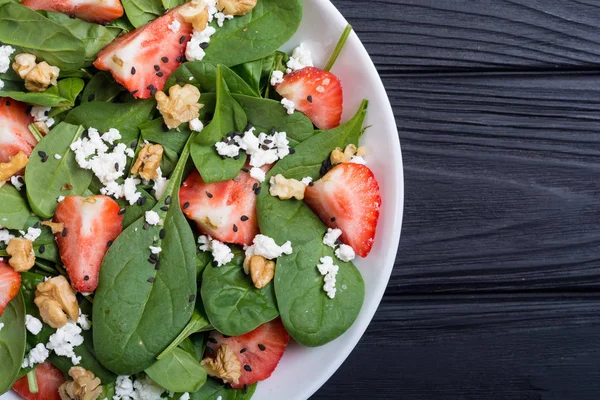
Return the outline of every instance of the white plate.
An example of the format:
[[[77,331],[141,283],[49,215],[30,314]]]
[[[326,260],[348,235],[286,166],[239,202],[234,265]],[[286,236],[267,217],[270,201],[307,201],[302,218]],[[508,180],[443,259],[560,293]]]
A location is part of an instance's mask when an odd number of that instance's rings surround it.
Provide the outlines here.
[[[397,129],[390,103],[378,74],[368,54],[356,34],[352,33],[332,72],[341,79],[344,92],[344,120],[351,118],[364,97],[370,100],[365,125],[370,126],[360,143],[368,147],[367,164],[374,172],[381,188],[382,207],[374,246],[368,258],[355,261],[366,284],[366,297],[357,321],[344,335],[327,345],[315,348],[308,348],[292,342],[274,373],[267,381],[260,382],[253,399],[262,400],[306,400],[328,380],[352,351],[368,326],[381,300],[391,274],[399,241],[402,219],[404,190],[402,161]],[[317,67],[323,67],[347,23],[345,19],[329,0],[304,0],[304,17],[300,29],[283,50],[290,51],[302,42],[306,43],[313,53],[314,62]],[[19,400],[19,396],[11,392],[0,396],[0,400]]]

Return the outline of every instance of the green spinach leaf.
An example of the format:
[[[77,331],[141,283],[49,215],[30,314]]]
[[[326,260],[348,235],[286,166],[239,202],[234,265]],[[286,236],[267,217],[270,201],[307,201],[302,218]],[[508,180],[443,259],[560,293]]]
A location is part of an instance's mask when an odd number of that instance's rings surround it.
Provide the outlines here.
[[[152,196],[142,188],[138,186],[136,191],[140,192],[141,196],[146,198],[142,205],[138,203],[131,205],[124,199],[118,199],[117,202],[120,206],[126,210],[123,216],[123,228],[126,228],[137,220],[144,215],[145,212],[150,210],[155,207],[156,202],[153,196]]]
[[[174,392],[196,392],[203,386],[207,378],[206,372],[197,360],[190,354],[181,348],[175,347],[161,359],[155,363],[145,371],[150,378],[164,388]]]
[[[207,333],[195,333],[190,336],[180,343],[179,347],[186,351],[190,354],[195,357],[197,361],[201,361],[204,357],[205,350],[206,346]]]
[[[250,277],[244,273],[242,265],[245,253],[239,249],[234,250],[235,257],[230,263],[220,267],[209,266],[204,270],[201,288],[202,300],[209,320],[216,330],[226,335],[235,336],[244,334],[254,329],[260,325],[274,319],[279,315],[272,282],[262,289],[255,288]]]
[[[213,378],[209,378],[201,389],[194,393],[190,393],[191,400],[212,400],[220,398],[223,400],[250,400],[256,390],[257,385],[256,383],[249,386],[246,394],[243,389],[232,389],[223,385],[221,382]]]
[[[188,0],[162,0],[163,7],[168,10],[178,6],[179,5],[184,3]]]
[[[0,42],[16,47],[18,52],[25,52],[30,53],[54,66],[58,67],[65,72],[77,70],[84,65],[85,53],[85,47],[83,42],[72,34],[68,29],[44,17],[35,11],[17,3],[9,2],[0,4]]]
[[[167,89],[177,83],[181,85],[188,83],[197,87],[202,93],[207,92],[216,92],[218,83],[217,76],[217,71],[218,63],[203,61],[197,61],[193,62],[187,62],[181,65],[171,76],[166,84]],[[233,94],[243,94],[248,96],[259,97],[259,91],[254,89],[232,70],[221,64],[221,76],[224,81],[226,90]]]
[[[153,210],[159,214],[164,225],[149,226],[143,217],[132,224],[117,238],[103,259],[100,275],[100,283],[94,299],[94,345],[99,359],[108,369],[119,374],[129,375],[142,371],[151,366],[155,359],[177,336],[190,320],[195,305],[189,297],[196,294],[195,240],[190,227],[179,206],[178,191],[189,154],[189,143],[185,148],[163,196]],[[162,250],[156,259],[150,256],[149,246],[160,246]]]
[[[331,130],[321,132],[303,142],[296,147],[296,153],[279,161],[269,173],[257,201],[257,211],[260,229],[263,234],[273,237],[276,242],[291,240],[294,252],[290,255],[280,257],[277,261],[274,281],[278,307],[285,327],[293,338],[300,343],[309,346],[317,346],[325,344],[341,335],[352,325],[359,313],[364,297],[364,283],[358,270],[350,263],[345,263],[335,258],[336,265],[340,266],[336,282],[337,293],[334,299],[329,299],[323,289],[323,279],[316,267],[321,257],[328,256],[334,257],[333,249],[323,244],[321,240],[328,229],[304,202],[295,200],[282,201],[268,193],[268,182],[271,175],[282,174],[288,178],[302,179],[307,176],[318,179],[321,163],[335,147],[343,147],[350,142],[356,144],[361,134],[367,105],[364,101],[356,115],[347,123]]]
[[[10,229],[23,229],[31,214],[27,201],[22,195],[13,185],[6,184],[0,188],[0,203],[3,207],[0,207],[0,225]]]
[[[172,150],[177,153],[181,153],[191,133],[188,127],[184,124],[175,129],[169,130],[165,124],[163,118],[158,118],[140,125],[142,139],[151,142],[160,144],[164,147]]]
[[[79,195],[83,194],[91,182],[92,172],[79,168],[74,155],[70,148],[71,144],[80,138],[84,130],[81,126],[77,126],[64,123],[60,123],[36,145],[25,171],[25,179],[27,195],[31,209],[38,215],[44,218],[49,218],[53,216],[57,205],[58,196]],[[68,183],[72,189],[65,190],[63,187]],[[59,155],[60,159],[54,158],[55,153]]]
[[[112,102],[120,93],[124,91],[124,88],[114,80],[110,74],[105,72],[99,72],[88,82],[83,92],[81,102],[84,103],[96,101],[105,102]]]
[[[277,59],[282,58],[284,53],[277,51],[263,58],[257,60],[251,61],[232,67],[232,70],[238,74],[251,87],[258,93],[264,93],[266,89],[270,86],[270,77]]]
[[[161,0],[122,0],[122,2],[127,18],[135,28],[137,28],[155,19],[163,13],[164,9]]]
[[[66,78],[59,81],[56,86],[50,86],[46,91],[38,93],[34,92],[26,92],[23,81],[6,81],[4,87],[0,92],[0,96],[9,97],[15,100],[29,103],[41,106],[50,107],[72,108],[77,97],[84,87],[84,81],[79,78]]]
[[[218,29],[211,38],[204,61],[212,61],[231,66],[262,58],[272,53],[289,40],[297,30],[302,19],[302,0],[260,0],[251,12],[245,15],[225,22],[224,26]]]
[[[10,389],[18,376],[25,353],[26,343],[25,314],[24,302],[21,294],[18,294],[9,304],[0,318],[0,323],[4,324],[3,328],[0,332],[0,363],[2,366],[2,372],[0,375],[0,393],[4,393]]]

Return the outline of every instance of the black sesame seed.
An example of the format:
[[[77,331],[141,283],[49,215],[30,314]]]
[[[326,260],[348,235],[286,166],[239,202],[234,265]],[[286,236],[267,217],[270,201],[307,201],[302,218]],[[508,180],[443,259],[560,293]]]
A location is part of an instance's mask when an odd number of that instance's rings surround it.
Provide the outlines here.
[[[160,71],[160,66],[158,65],[154,65],[155,72],[156,71]]]
[[[249,131],[253,126],[249,123],[248,123],[245,128],[244,130],[247,131]]]
[[[204,42],[200,44],[200,48],[202,49],[206,49],[209,45],[209,43],[205,42]]]
[[[312,103],[313,99],[311,95],[309,95],[308,97],[307,95],[307,100],[308,102]]]
[[[159,232],[159,237],[160,239],[164,239],[165,235],[165,230],[163,229],[162,228]]]
[[[309,181],[309,186],[312,186],[310,187],[314,186],[314,182],[312,180],[310,183]]]
[[[42,254],[44,253],[46,249],[45,246],[46,245],[41,245],[39,248],[39,253]]]
[[[205,192],[208,198],[213,198],[213,195],[209,192],[207,191]]]
[[[321,167],[320,172],[321,175],[325,175],[332,167],[331,160],[328,158],[324,160]]]
[[[186,59],[185,60],[185,56],[182,55],[182,56],[177,57],[176,60],[176,61],[180,62],[184,62]]]
[[[151,84],[146,87],[148,88],[146,89],[151,90],[155,89],[153,85]]]
[[[38,223],[37,221],[33,226],[33,228],[38,229],[40,225],[39,221]]]
[[[63,228],[63,232],[62,230],[61,235],[63,237],[66,237],[68,232],[67,229],[68,228]]]
[[[95,95],[96,94],[92,93],[88,96],[88,102],[90,102],[94,101],[95,97]]]
[[[247,365],[244,365],[244,370],[245,370],[249,372],[253,371],[252,370],[252,369],[249,365],[245,364]]]
[[[248,216],[244,215],[242,215],[240,219],[242,219],[240,220],[244,222],[247,221],[249,219]]]
[[[265,144],[261,145],[262,150],[269,150],[269,146]]]
[[[258,183],[254,183],[252,189],[253,191],[257,191],[256,190],[259,186],[259,184]]]
[[[272,140],[270,139],[266,139],[262,142],[265,144],[271,144],[272,142]]]
[[[168,57],[162,57],[161,60],[163,63],[168,63],[169,61]]]
[[[224,386],[224,388],[228,390],[231,389],[232,389],[232,387],[230,383],[225,383]]]
[[[84,281],[87,281],[91,278],[87,275],[84,276]]]
[[[119,168],[119,164],[117,163],[116,162],[114,166],[115,170],[117,170],[118,172]]]
[[[146,222],[143,226],[144,231],[145,230],[148,230],[149,228],[149,224],[147,223]]]
[[[48,157],[47,156],[46,152],[42,151],[38,151],[38,155],[42,158]]]
[[[216,339],[212,337],[209,337],[208,340],[208,342],[214,343],[214,344],[218,343]]]
[[[207,347],[206,350],[207,354],[210,355],[214,355],[214,351],[211,347]]]
[[[155,89],[150,90],[150,94],[151,96],[155,96],[155,95],[157,91],[157,89],[153,88]]]
[[[218,262],[216,261],[212,261],[212,263],[211,263],[213,267],[218,267]]]
[[[147,278],[149,279],[147,280],[149,283],[153,283],[155,280],[155,278],[153,277],[149,277],[151,278]]]
[[[189,300],[189,302],[194,302],[196,297],[196,296],[197,295],[194,294],[190,295]]]
[[[150,256],[147,261],[152,264],[156,264],[157,260],[154,258]]]
[[[158,72],[157,71],[156,76],[161,77],[163,77],[164,73],[163,75],[163,72]]]
[[[331,217],[330,220],[331,222],[335,222],[336,220],[336,218],[335,217]]]
[[[263,188],[259,187],[254,191],[255,195],[259,195],[261,193],[261,189]]]
[[[233,224],[233,230],[234,232],[238,232],[238,228],[236,224]]]
[[[190,205],[190,204],[189,202],[185,202],[183,206],[183,209],[187,209]]]
[[[242,348],[240,351],[241,355],[242,354],[248,350],[246,348]]]
[[[131,94],[134,95],[137,93],[138,93],[139,90],[135,89],[137,90],[132,91]]]
[[[154,253],[151,253],[149,257],[151,259],[156,260],[158,259],[158,255]]]
[[[131,67],[131,75],[135,75],[136,74],[136,70],[135,67]]]
[[[242,171],[248,173],[249,171],[249,169],[244,167],[243,169],[242,167]]]
[[[49,115],[49,111],[44,111],[44,115],[47,117]]]
[[[137,204],[141,206],[145,205],[147,200],[147,197],[145,196],[140,197],[137,201]]]
[[[165,204],[168,205],[171,203],[171,197],[169,194],[165,199]]]
[[[126,212],[126,208],[123,208],[119,210],[118,215],[122,215]]]
[[[258,347],[261,351],[265,351],[266,349],[266,348],[262,343],[261,345],[259,342]]]
[[[107,243],[107,247],[109,247],[113,244],[113,240],[109,240]]]
[[[275,135],[276,131],[276,130],[275,128],[271,128],[269,132],[269,136],[270,134],[271,136]]]
[[[246,395],[248,392],[248,385],[246,384],[245,383],[243,387],[243,391]]]
[[[11,104],[12,103],[8,100],[6,100],[5,104],[7,105],[5,106],[10,106]]]
[[[185,40],[185,36],[181,36],[179,40],[179,43],[182,44],[183,44],[183,43]]]
[[[48,156],[46,156],[41,159],[42,163],[44,163],[48,160]]]
[[[158,261],[157,261],[155,265],[155,270],[159,270],[160,269],[160,265]]]
[[[163,211],[168,211],[169,207],[167,206],[163,206],[159,208]]]

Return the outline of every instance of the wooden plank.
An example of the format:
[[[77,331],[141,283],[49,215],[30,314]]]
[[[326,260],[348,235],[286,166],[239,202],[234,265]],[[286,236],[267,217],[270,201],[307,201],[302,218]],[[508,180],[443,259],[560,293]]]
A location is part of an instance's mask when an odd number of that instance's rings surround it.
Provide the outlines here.
[[[479,74],[399,76],[386,78],[386,85],[395,111],[404,157],[406,190],[405,217],[397,263],[389,290],[392,294],[444,292],[560,290],[600,290],[600,87],[597,73],[575,74]]]
[[[597,24],[600,19],[600,2],[589,0],[567,1],[559,0],[332,0],[354,27],[382,73],[412,71],[462,69],[541,69],[595,67],[600,63],[600,31]]]
[[[313,399],[421,399],[425,400],[446,399],[564,399],[595,400],[600,389],[600,342],[597,337],[600,330],[600,295],[567,295],[445,296],[387,296],[372,324],[358,346],[347,361]]]

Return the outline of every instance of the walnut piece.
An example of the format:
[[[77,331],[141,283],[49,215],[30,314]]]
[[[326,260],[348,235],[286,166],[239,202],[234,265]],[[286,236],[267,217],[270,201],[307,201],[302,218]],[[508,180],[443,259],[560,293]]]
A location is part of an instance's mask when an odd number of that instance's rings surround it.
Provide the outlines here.
[[[222,344],[217,351],[215,358],[207,357],[201,361],[201,365],[206,369],[206,373],[210,376],[222,379],[225,383],[238,383],[241,376],[241,365],[234,351],[226,344]]]
[[[275,262],[264,258],[263,256],[257,255],[247,256],[243,263],[244,271],[246,274],[250,273],[254,286],[259,289],[264,287],[274,278]]]
[[[11,257],[8,262],[16,272],[23,272],[32,268],[35,263],[35,254],[33,248],[32,241],[24,238],[14,238],[10,240],[6,250]]]
[[[27,165],[28,161],[28,156],[23,152],[21,151],[15,155],[11,158],[9,162],[0,163],[0,183],[4,182],[8,180],[15,174],[21,170]]]
[[[218,9],[223,11],[226,14],[234,15],[239,16],[244,15],[251,11],[257,4],[257,0],[218,0]]]
[[[341,149],[338,147],[333,150],[330,156],[330,160],[333,165],[346,162],[350,162],[353,156],[356,155],[358,150],[354,144],[348,144],[342,153]],[[363,150],[361,150],[361,154],[365,154],[364,148],[358,148]]]
[[[15,56],[15,60],[12,66],[14,70],[18,73],[21,78],[25,80],[25,88],[31,92],[43,92],[51,85],[56,85],[60,70],[58,67],[52,66],[44,61],[36,64],[36,58],[34,55],[26,53],[22,53]]]
[[[59,394],[62,400],[95,400],[99,398],[102,393],[101,381],[91,372],[81,367],[71,367],[68,373],[73,379],[62,384],[59,388]]]
[[[48,134],[50,130],[48,126],[45,121],[37,121],[33,123],[33,124],[39,132],[43,135],[44,135]]]
[[[37,285],[34,302],[38,307],[43,321],[54,328],[59,328],[63,326],[67,323],[67,317],[76,322],[79,316],[79,308],[75,294],[68,281],[64,276],[58,276]]]
[[[15,60],[12,65],[13,70],[18,73],[23,80],[27,75],[36,65],[36,56],[32,54],[24,53],[15,55]]]
[[[275,176],[270,178],[270,185],[269,192],[271,196],[278,197],[283,200],[291,199],[292,197],[298,200],[303,200],[304,196],[304,192],[306,187],[303,183],[297,180],[293,179],[286,179],[283,175],[279,174]]]
[[[202,31],[207,28],[209,14],[204,0],[193,0],[186,4],[179,9],[179,15],[187,22],[193,25],[194,30],[198,31]]]
[[[199,117],[199,111],[203,105],[199,104],[200,94],[199,89],[194,86],[186,83],[183,87],[175,85],[170,88],[168,97],[163,91],[158,91],[155,96],[157,103],[157,107],[163,117],[168,128],[173,129],[177,127],[181,124],[192,120]]]
[[[159,144],[147,144],[141,149],[135,162],[130,172],[135,176],[140,175],[144,180],[148,181],[152,179],[158,179],[159,175],[157,169],[159,168],[163,153],[163,147]]]
[[[64,223],[60,223],[49,221],[43,221],[41,224],[41,225],[50,227],[53,234],[55,234],[63,232],[64,228]]]

